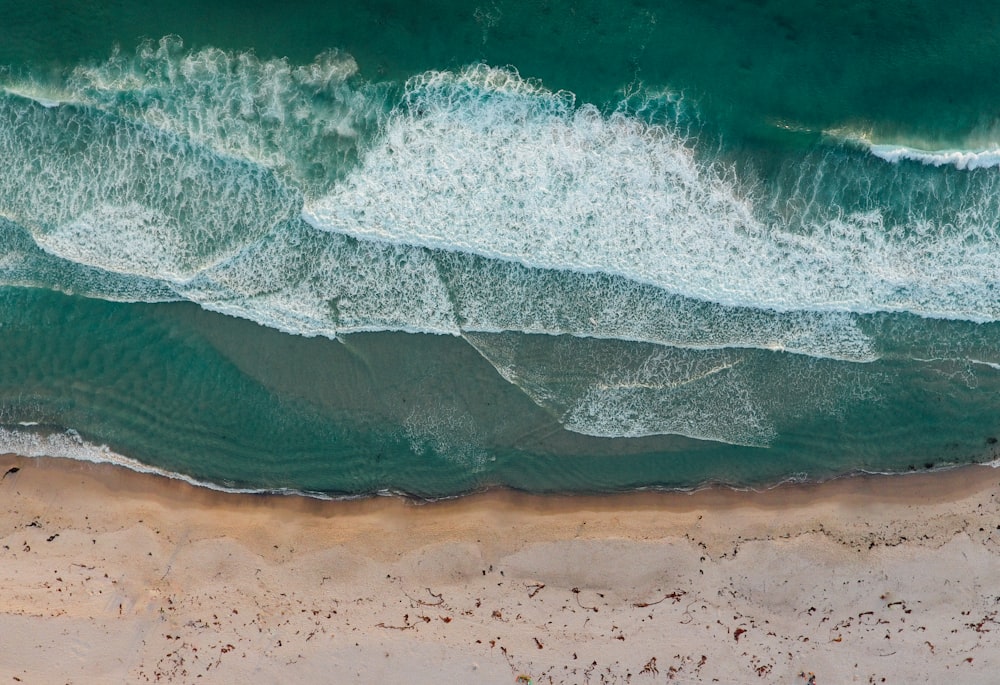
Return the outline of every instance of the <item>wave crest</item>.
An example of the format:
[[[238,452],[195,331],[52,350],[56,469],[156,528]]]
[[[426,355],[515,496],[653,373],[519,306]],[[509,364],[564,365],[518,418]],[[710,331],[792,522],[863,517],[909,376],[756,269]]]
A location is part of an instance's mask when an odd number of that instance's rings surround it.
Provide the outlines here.
[[[884,144],[872,144],[868,147],[873,155],[889,162],[897,163],[903,160],[917,161],[923,164],[938,167],[950,165],[962,170],[972,170],[985,168],[1000,167],[1000,149],[980,150],[976,151],[966,150],[925,150],[904,146]]]

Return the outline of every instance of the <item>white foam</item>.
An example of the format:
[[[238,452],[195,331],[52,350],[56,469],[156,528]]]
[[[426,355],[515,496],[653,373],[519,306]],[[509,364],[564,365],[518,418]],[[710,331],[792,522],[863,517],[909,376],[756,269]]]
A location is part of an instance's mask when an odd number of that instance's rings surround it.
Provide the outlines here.
[[[858,329],[854,316],[842,313],[788,312],[727,307],[672,295],[661,289],[607,274],[531,269],[515,263],[452,253],[438,253],[435,258],[453,301],[463,332],[517,331],[555,335],[560,334],[655,343],[694,349],[715,349],[735,347],[757,348],[860,362],[874,361],[877,356],[868,337]]]
[[[942,198],[941,207],[883,207],[873,200],[860,212],[822,204],[851,184],[879,184],[863,167],[799,177],[788,192],[747,187],[733,171],[706,161],[676,125],[649,123],[626,106],[608,114],[505,70],[478,65],[457,73],[429,72],[408,82],[401,104],[384,118],[378,90],[358,85],[349,56],[330,54],[305,67],[210,49],[186,53],[169,40],[73,73],[65,106],[48,109],[13,95],[0,95],[0,153],[9,165],[0,171],[0,213],[26,225],[53,265],[68,263],[119,278],[87,292],[110,298],[155,284],[204,307],[293,333],[332,337],[356,331],[397,330],[469,335],[507,331],[655,343],[633,360],[606,355],[592,365],[586,344],[573,348],[586,383],[564,388],[532,357],[507,360],[495,350],[483,355],[574,431],[601,436],[670,433],[751,445],[767,444],[775,430],[767,399],[746,384],[744,358],[731,348],[754,348],[859,362],[878,358],[874,346],[858,325],[857,312],[896,311],[983,321],[1000,320],[1000,304],[988,275],[1000,272],[994,186],[987,182]],[[0,255],[0,277],[23,278],[15,269],[22,252]],[[371,144],[344,180],[338,178],[367,140]],[[53,288],[67,288],[55,266],[45,272]],[[867,160],[898,175],[915,171]],[[300,187],[308,198],[301,218]]]
[[[372,148],[346,179],[320,200],[307,202],[303,216],[317,227],[358,237],[470,253],[545,269],[615,274],[689,297],[727,305],[788,311],[805,310],[847,312],[905,311],[924,315],[985,321],[1000,318],[1000,305],[981,275],[1000,272],[1000,262],[988,196],[955,198],[969,207],[956,222],[938,224],[930,207],[899,219],[892,211],[877,206],[849,214],[832,207],[806,206],[806,213],[786,218],[744,187],[731,171],[701,161],[674,129],[649,125],[620,111],[605,116],[591,106],[575,107],[569,94],[548,92],[513,72],[478,65],[459,73],[430,72],[410,81],[405,102],[390,117],[380,144]],[[825,184],[847,179],[827,178]]]
[[[186,282],[173,284],[177,293],[214,311],[240,316],[287,332],[330,337],[352,332],[394,330],[459,334],[449,295],[428,252],[401,246],[381,244],[317,232],[302,221],[283,223],[263,240],[248,247],[242,253]]]
[[[156,280],[113,273],[64,260],[43,251],[34,243],[29,233],[17,225],[0,217],[0,285],[54,289],[61,292],[122,302],[159,302],[174,301],[182,299],[166,285]]]
[[[355,153],[361,138],[376,128],[385,111],[386,85],[360,83],[355,77],[358,66],[351,55],[334,51],[323,53],[308,65],[293,65],[286,59],[261,59],[251,52],[229,52],[213,47],[187,51],[179,37],[171,36],[143,43],[134,54],[117,52],[103,64],[78,66],[70,76],[64,88],[81,102],[169,131],[223,153],[245,159],[274,170],[305,193],[329,187]]]
[[[303,222],[289,222],[227,261],[173,287],[178,294],[213,311],[240,316],[287,332],[330,337],[353,332],[390,330],[444,334],[511,331],[635,340],[698,349],[753,347],[864,362],[876,359],[870,342],[850,315],[801,312],[782,314],[766,311],[733,309],[672,296],[658,289],[607,275],[529,269],[514,263],[353,238],[317,230]]]
[[[302,200],[294,190],[281,186],[269,172],[255,165],[220,155],[182,139],[83,106],[44,109],[29,101],[7,95],[0,97],[0,155],[6,162],[0,170],[0,213],[31,231],[37,245],[63,259],[109,271],[164,280],[183,279],[227,257],[267,232],[276,221],[296,213]]]

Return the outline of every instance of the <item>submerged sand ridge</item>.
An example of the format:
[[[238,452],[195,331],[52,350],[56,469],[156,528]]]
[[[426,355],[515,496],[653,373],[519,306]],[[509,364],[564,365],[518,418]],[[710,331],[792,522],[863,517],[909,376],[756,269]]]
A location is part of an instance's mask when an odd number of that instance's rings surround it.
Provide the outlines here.
[[[819,485],[787,485],[761,494],[711,489],[692,494],[640,493],[610,497],[536,497],[499,491],[425,506],[393,498],[331,503],[292,497],[223,494],[109,466],[7,456],[0,461],[0,472],[19,467],[0,482],[0,676],[33,683],[230,682],[245,676],[260,682],[512,683],[523,674],[538,683],[681,682],[804,682],[811,673],[817,682],[994,682],[1000,660],[1000,476],[981,466],[911,476],[851,478]]]

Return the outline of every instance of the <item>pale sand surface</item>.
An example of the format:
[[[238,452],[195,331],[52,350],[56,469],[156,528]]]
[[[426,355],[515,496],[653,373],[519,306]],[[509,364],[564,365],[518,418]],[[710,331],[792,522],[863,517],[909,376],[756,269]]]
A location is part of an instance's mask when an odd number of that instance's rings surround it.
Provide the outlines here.
[[[820,485],[785,486],[760,494],[713,489],[693,494],[650,493],[611,497],[535,497],[499,492],[424,506],[389,497],[340,504],[289,497],[226,495],[109,466],[4,456],[0,468],[21,467],[0,482],[0,682],[38,683],[315,683],[512,683],[523,673],[538,683],[665,682],[806,682],[799,674],[814,672],[817,683],[997,683],[1000,672],[1000,473],[986,466],[892,478],[853,478]]]

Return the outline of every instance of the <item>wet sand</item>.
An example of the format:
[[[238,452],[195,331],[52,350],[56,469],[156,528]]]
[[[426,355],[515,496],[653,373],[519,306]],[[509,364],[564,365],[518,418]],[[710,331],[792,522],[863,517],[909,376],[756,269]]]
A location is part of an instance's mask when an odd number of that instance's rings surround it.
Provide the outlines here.
[[[512,683],[523,674],[538,683],[665,682],[804,682],[814,673],[816,683],[994,682],[1000,664],[1000,472],[985,466],[893,477],[858,477],[821,484],[789,484],[762,493],[709,489],[694,493],[642,493],[602,497],[540,497],[501,491],[425,505],[393,497],[330,503],[298,497],[225,494],[112,466],[0,456],[0,472],[19,467],[0,481],[0,675],[26,682],[232,682],[244,676],[259,682],[459,682]]]

